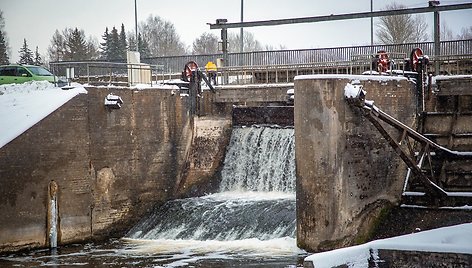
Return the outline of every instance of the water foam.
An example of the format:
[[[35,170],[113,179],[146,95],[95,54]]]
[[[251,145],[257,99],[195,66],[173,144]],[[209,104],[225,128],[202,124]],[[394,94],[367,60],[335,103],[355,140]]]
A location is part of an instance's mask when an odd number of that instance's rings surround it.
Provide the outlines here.
[[[295,235],[296,218],[294,144],[294,130],[290,128],[248,127],[244,128],[234,128],[223,166],[220,192],[202,197],[183,199],[170,201],[153,212],[151,216],[143,220],[130,231],[124,240],[128,245],[124,254],[167,255],[170,261],[165,267],[179,267],[204,259],[231,259],[243,256],[247,257],[256,256],[267,258],[293,256],[305,253],[296,246]]]

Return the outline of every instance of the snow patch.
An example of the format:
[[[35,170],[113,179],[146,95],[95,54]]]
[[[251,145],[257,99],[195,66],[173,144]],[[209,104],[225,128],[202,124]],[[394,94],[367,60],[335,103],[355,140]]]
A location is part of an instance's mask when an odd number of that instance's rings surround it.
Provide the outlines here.
[[[25,131],[57,109],[74,97],[79,94],[86,94],[87,92],[83,86],[79,84],[73,84],[74,88],[68,88],[68,90],[64,90],[46,81],[33,81],[21,84],[12,84],[0,85],[0,148],[2,147],[20,135]]]
[[[363,89],[363,87],[358,80],[356,80],[351,83],[347,83],[344,89],[344,96],[347,98],[356,98],[362,94],[363,94],[365,97],[366,93]]]
[[[472,75],[437,75],[432,77],[432,83],[434,86],[437,82],[438,81],[442,80],[459,79],[472,79]]]
[[[451,253],[472,254],[472,223],[467,223],[448,227],[440,228],[432,230],[380,240],[377,240],[361,245],[314,254],[304,259],[307,262],[312,262],[315,268],[327,268],[346,264],[350,267],[368,267],[368,260],[371,256],[370,251],[376,252],[380,249],[391,250],[416,251],[446,253]]]
[[[408,80],[408,78],[401,76],[394,76],[372,75],[354,75],[332,74],[319,74],[317,75],[300,75],[295,77],[295,80],[303,80],[324,79],[348,79],[352,81],[354,80],[365,81],[369,81],[367,80],[374,81],[384,82],[391,81],[397,81]]]

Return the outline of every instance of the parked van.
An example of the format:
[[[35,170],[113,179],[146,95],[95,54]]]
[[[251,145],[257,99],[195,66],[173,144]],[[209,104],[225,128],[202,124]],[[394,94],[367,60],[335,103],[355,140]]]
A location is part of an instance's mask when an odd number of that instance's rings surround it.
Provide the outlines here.
[[[0,66],[0,84],[24,83],[30,81],[39,81],[43,80],[51,82],[56,84],[60,82],[56,76],[55,76],[45,68],[39,66],[27,65],[17,65],[11,64],[13,65],[6,65]]]

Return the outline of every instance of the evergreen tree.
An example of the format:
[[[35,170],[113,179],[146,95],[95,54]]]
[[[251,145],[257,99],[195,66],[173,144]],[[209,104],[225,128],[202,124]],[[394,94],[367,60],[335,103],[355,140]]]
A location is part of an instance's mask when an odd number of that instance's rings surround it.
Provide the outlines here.
[[[106,29],[103,35],[102,36],[103,41],[104,42],[100,43],[100,54],[102,59],[107,60],[109,59],[109,55],[110,39],[110,35],[108,31],[108,27],[106,27]]]
[[[124,60],[126,60],[127,56],[127,50],[128,48],[127,41],[124,24],[121,25],[121,30],[119,36],[119,59]]]
[[[87,43],[87,55],[88,59],[94,60],[95,59],[99,59],[100,57],[99,48],[99,44],[97,39],[91,36],[89,36],[89,37],[86,43]]]
[[[7,34],[5,30],[5,21],[3,16],[3,12],[4,11],[0,10],[0,64],[9,64],[9,60],[10,48],[8,43],[8,39]]]
[[[65,28],[62,33],[56,30],[51,41],[51,44],[48,48],[48,56],[50,61],[68,61],[72,60],[77,61],[96,59],[98,58],[98,48],[99,44],[97,39],[93,37],[89,37],[87,41],[83,30],[69,28]]]
[[[131,51],[137,51],[136,43],[136,39],[134,35],[135,34],[132,34],[128,33],[128,49]]]
[[[19,51],[20,55],[20,59],[18,62],[18,64],[32,64],[34,63],[33,58],[33,54],[31,50],[28,47],[26,39],[24,39],[24,43],[22,47]]]
[[[120,58],[120,52],[119,37],[117,29],[114,26],[109,36],[108,52],[108,56],[107,60],[110,61],[118,61]]]
[[[7,51],[7,47],[4,36],[3,31],[0,30],[0,65],[5,65],[9,64],[9,59]]]
[[[88,59],[87,46],[84,33],[81,29],[79,32],[78,28],[75,28],[71,33],[67,39],[66,42],[66,46],[67,48],[65,54],[65,60],[79,61]]]
[[[37,66],[40,66],[44,64],[38,50],[38,46],[36,46],[35,55],[33,64]]]
[[[142,59],[152,57],[152,54],[151,54],[148,42],[144,39],[142,37],[140,32],[138,35],[138,50]]]

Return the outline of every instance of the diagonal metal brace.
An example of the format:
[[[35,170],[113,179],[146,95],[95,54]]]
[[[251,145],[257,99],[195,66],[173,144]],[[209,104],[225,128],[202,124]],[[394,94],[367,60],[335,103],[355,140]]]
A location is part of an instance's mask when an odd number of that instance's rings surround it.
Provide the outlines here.
[[[409,153],[401,147],[401,142],[397,142],[386,130],[380,123],[374,113],[373,114],[371,111],[366,114],[367,119],[374,125],[382,136],[386,139],[389,144],[400,157],[407,166],[413,173],[422,183],[426,187],[427,193],[433,195],[437,197],[446,197],[447,193],[441,188],[433,182],[424,174],[419,166]],[[428,142],[422,145],[425,146],[424,151],[426,152],[430,151],[425,147],[429,147]]]

